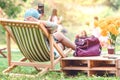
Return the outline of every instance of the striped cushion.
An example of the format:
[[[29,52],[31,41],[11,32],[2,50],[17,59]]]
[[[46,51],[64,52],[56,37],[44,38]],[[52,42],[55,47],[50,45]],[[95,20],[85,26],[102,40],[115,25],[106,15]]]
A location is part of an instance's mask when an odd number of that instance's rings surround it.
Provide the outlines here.
[[[45,38],[42,32],[42,31],[37,28],[34,27],[34,28],[17,27],[11,27],[11,31],[12,31],[16,41],[20,50],[25,57],[31,60],[42,62],[50,60],[49,51],[49,49],[46,42],[47,39]]]

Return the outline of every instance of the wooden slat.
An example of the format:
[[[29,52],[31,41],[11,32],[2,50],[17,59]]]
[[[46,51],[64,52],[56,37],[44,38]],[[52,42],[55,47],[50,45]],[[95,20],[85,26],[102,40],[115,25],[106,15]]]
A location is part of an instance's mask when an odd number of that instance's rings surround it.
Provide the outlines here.
[[[114,59],[105,58],[101,56],[95,56],[93,57],[70,57],[62,58],[62,60],[94,60],[98,61],[101,60],[105,60],[109,61],[118,60],[116,59],[118,58]]]
[[[25,24],[34,25],[39,25],[41,23],[37,22],[28,21],[18,20],[14,20],[10,19],[12,20],[8,19],[0,18],[0,22],[5,25],[6,24],[10,25],[8,24],[13,25]],[[26,25],[21,25],[21,27],[23,27]],[[27,27],[31,27],[33,26],[25,26]]]
[[[94,70],[101,71],[111,71],[118,70],[114,67],[92,67],[94,68],[90,68],[90,70]]]
[[[114,67],[96,67],[92,68],[84,67],[80,67],[70,66],[72,67],[69,66],[67,67],[62,68],[62,70],[93,70],[102,71],[106,70],[104,71],[109,71],[113,70],[113,71],[117,69]]]
[[[43,67],[50,66],[50,64],[43,64],[32,62],[11,62],[12,66],[13,65],[26,66],[28,66],[39,67]]]
[[[61,69],[63,70],[89,70],[89,68],[87,67],[81,67],[69,66],[70,67],[65,67]]]

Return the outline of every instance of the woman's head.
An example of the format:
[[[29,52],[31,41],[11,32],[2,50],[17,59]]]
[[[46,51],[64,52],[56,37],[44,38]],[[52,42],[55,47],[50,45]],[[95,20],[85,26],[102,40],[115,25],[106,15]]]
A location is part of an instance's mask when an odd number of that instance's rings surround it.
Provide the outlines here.
[[[77,34],[76,37],[77,38],[79,38],[82,37],[80,38],[87,37],[87,32],[85,30],[81,30],[83,31],[79,31],[81,32]]]
[[[85,30],[81,31],[81,37],[87,37],[87,34]]]
[[[32,9],[28,9],[25,13],[24,18],[25,19],[29,17],[33,17],[37,19],[39,19],[41,15],[42,14],[38,14],[40,13],[35,9],[31,8]]]
[[[53,17],[56,16],[57,16],[57,9],[53,9],[52,11],[52,15],[51,16],[50,21],[53,21]]]
[[[52,15],[55,16],[57,16],[57,9],[53,9],[52,11]]]

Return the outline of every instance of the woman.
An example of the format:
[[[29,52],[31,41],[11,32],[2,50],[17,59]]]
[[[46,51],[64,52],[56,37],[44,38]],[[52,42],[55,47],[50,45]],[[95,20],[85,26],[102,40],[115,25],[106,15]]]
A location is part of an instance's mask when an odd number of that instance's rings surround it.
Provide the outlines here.
[[[57,11],[57,9],[53,9],[52,11],[52,15],[49,17],[49,21],[54,22],[58,24],[60,24],[62,20],[62,18],[58,18]]]
[[[58,29],[56,30],[63,33],[63,34],[67,33],[67,30],[64,28],[63,27],[61,24],[62,21],[62,17],[59,18],[57,14],[57,9],[53,9],[52,12],[51,16],[49,17],[48,21],[53,22],[58,24]]]

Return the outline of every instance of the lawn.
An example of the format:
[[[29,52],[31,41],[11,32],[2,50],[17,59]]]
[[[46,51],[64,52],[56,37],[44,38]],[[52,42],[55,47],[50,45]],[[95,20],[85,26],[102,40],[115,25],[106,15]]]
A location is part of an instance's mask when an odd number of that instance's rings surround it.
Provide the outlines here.
[[[87,76],[81,73],[77,74],[79,75],[73,76],[66,76],[64,73],[60,72],[49,72],[46,74],[40,77],[33,78],[22,76],[23,77],[19,76],[11,76],[2,74],[2,71],[9,66],[7,64],[7,59],[2,57],[0,54],[0,80],[93,80],[97,79],[98,80],[120,80],[120,78],[118,77],[113,76],[109,76],[109,77],[105,75],[103,76],[96,76],[94,75],[90,77],[85,77]],[[30,74],[36,74],[37,72],[34,68],[30,67],[25,67],[21,66],[16,68],[14,68],[16,69],[12,71],[15,73],[16,72]],[[13,56],[13,60],[17,60],[22,56],[19,51],[13,51],[13,55],[11,56]],[[59,63],[56,67],[58,69],[60,69]],[[7,55],[5,51],[4,53]]]
[[[32,78],[23,76],[22,77],[20,76],[11,76],[2,74],[2,71],[8,67],[7,60],[8,59],[4,58],[0,55],[0,80],[96,80],[94,79],[101,80],[120,80],[120,78],[118,77],[113,76],[109,76],[109,77],[105,75],[103,76],[96,76],[94,75],[90,77],[88,77],[85,75],[81,73],[77,74],[79,75],[73,76],[66,76],[64,73],[60,72],[49,72],[41,77]],[[21,66],[16,68],[14,68],[16,69],[12,71],[15,73],[16,72],[30,74],[36,74],[37,72],[34,68],[30,67],[25,67]],[[16,44],[15,46],[13,42],[12,44],[12,49],[13,47],[12,52],[13,60],[17,60],[21,58],[22,55],[21,54],[19,51],[20,50],[13,49],[16,48]],[[78,29],[79,27],[75,27],[76,31],[70,32],[68,31],[71,31],[72,28],[70,27],[67,28],[68,32],[69,32],[67,35],[73,42],[75,38],[75,33],[76,35],[79,31],[79,29]],[[54,68],[60,69],[60,64],[59,64]],[[107,49],[105,48],[101,49],[106,53]],[[118,47],[117,45],[117,51],[119,51],[120,49],[119,45]],[[0,47],[5,47],[5,45],[0,45]],[[6,50],[4,53],[7,55]],[[84,29],[83,27],[82,29]]]

